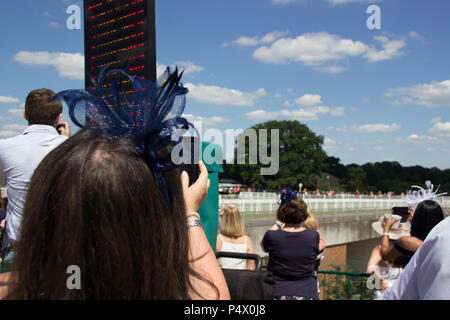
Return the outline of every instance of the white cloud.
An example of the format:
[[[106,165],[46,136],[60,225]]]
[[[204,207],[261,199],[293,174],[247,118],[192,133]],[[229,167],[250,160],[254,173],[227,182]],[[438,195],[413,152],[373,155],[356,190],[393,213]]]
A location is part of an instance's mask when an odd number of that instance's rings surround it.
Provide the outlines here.
[[[282,38],[273,43],[271,47],[260,47],[253,52],[253,57],[263,62],[270,63],[278,63],[301,62],[306,65],[313,66],[320,65],[331,60],[341,60],[348,56],[355,56],[363,54],[366,50],[366,45],[361,42],[342,38],[336,35],[332,35],[326,32],[321,32],[317,33],[306,33],[295,38]]]
[[[21,132],[25,129],[25,126],[21,124],[8,124],[8,125],[1,126],[3,130],[7,130],[16,132],[16,134],[20,133]]]
[[[265,44],[271,43],[278,39],[283,37],[287,35],[290,32],[288,31],[277,31],[277,30],[270,33],[268,33],[262,37],[261,38],[259,41],[260,43]]]
[[[338,145],[338,143],[334,140],[329,138],[325,138],[324,141],[323,146],[322,146],[325,151],[332,150],[336,149]]]
[[[256,121],[265,120],[272,120],[282,118],[291,120],[304,121],[312,121],[318,119],[319,115],[324,114],[329,114],[333,115],[330,108],[326,106],[313,106],[315,107],[303,108],[291,110],[284,109],[280,111],[271,111],[257,110],[246,113],[245,115],[247,119]]]
[[[178,61],[170,65],[171,70],[175,70],[175,67],[179,67],[177,68],[184,70],[184,75],[203,71],[205,69],[201,66],[197,66],[194,62],[188,61]],[[157,78],[159,78],[166,70],[168,66],[164,64],[161,64],[157,62]]]
[[[277,40],[270,46],[263,46],[255,50],[253,54],[254,58],[264,63],[285,64],[293,62],[303,63],[304,65],[313,67],[317,70],[332,73],[341,72],[345,70],[343,67],[334,65],[330,66],[324,65],[329,62],[335,62],[347,59],[351,57],[364,57],[370,62],[376,62],[389,59],[402,54],[401,50],[406,44],[405,39],[395,40],[390,40],[384,36],[375,36],[373,40],[381,44],[381,50],[377,50],[374,45],[369,45],[359,41],[340,37],[339,35],[331,34],[327,32],[318,32],[314,33],[306,33],[294,38],[282,38]]]
[[[246,113],[245,115],[247,119],[257,121],[263,121],[272,120],[276,119],[279,115],[279,113],[277,112],[267,112],[263,110],[257,110]]]
[[[84,56],[80,53],[72,53],[56,52],[40,51],[36,52],[22,51],[14,55],[13,60],[16,62],[30,66],[52,66],[56,68],[61,78],[66,78],[80,80],[84,80]]]
[[[296,2],[298,0],[272,0],[272,3],[276,5],[284,5]]]
[[[327,130],[339,132],[347,132],[351,129],[347,126],[345,125],[341,127],[335,127],[333,126],[327,127]]]
[[[432,124],[439,122],[443,121],[442,120],[442,118],[440,117],[436,117],[432,119],[428,122]]]
[[[6,125],[3,125],[1,128],[0,133],[0,137],[4,137],[5,138],[14,136],[18,135],[25,129],[26,125],[20,124],[10,124]]]
[[[322,66],[313,68],[316,70],[316,71],[329,73],[332,74],[340,73],[345,71],[347,70],[343,67],[341,66],[337,66],[331,65],[333,66]]]
[[[280,112],[280,116],[295,120],[302,121],[308,121],[317,120],[319,114],[327,114],[330,112],[330,108],[325,106],[316,106],[318,107],[306,108],[308,109],[302,108],[294,110],[283,110]]]
[[[359,126],[352,126],[352,129],[360,133],[386,133],[393,132],[399,130],[401,126],[399,124],[393,123],[391,124],[367,124]]]
[[[389,98],[395,98],[392,103],[399,104],[412,104],[430,107],[450,107],[450,80],[445,80],[441,82],[435,81],[429,83],[419,84],[411,87],[395,88],[387,89],[389,90],[384,95]]]
[[[379,0],[328,0],[329,3],[333,5],[338,5],[352,3],[375,3],[381,1]]]
[[[416,144],[444,144],[447,142],[443,140],[436,137],[430,136],[421,136],[417,134],[412,134],[405,138],[396,138],[395,141],[399,143]]]
[[[429,132],[437,136],[442,137],[450,137],[450,122],[441,122],[439,118],[439,121],[435,122],[434,121],[433,127],[429,129]]]
[[[293,105],[288,101],[287,100],[283,102],[283,106],[286,107],[290,107]]]
[[[413,30],[414,31],[412,31],[408,34],[410,38],[421,38],[421,37],[418,33]]]
[[[295,103],[302,106],[307,107],[313,106],[322,103],[322,99],[320,95],[316,94],[306,94],[301,97],[296,99],[295,98]]]
[[[17,98],[9,96],[0,96],[0,104],[9,104],[18,103],[20,100]]]
[[[297,95],[295,91],[291,88],[288,88],[287,91],[290,95],[295,96]]]
[[[4,137],[5,138],[15,136],[19,134],[15,131],[9,130],[1,130],[0,133],[0,137]]]
[[[385,60],[389,60],[396,56],[402,55],[404,53],[400,50],[406,45],[405,39],[395,40],[390,40],[384,36],[375,36],[373,39],[381,43],[382,49],[378,51],[375,47],[371,46],[368,48],[366,53],[364,56],[371,62],[376,62]]]
[[[49,25],[50,28],[57,29],[61,27],[61,25],[59,23],[55,22],[51,22]]]
[[[230,89],[217,86],[208,85],[200,84],[186,83],[185,86],[189,89],[188,98],[191,98],[199,102],[218,105],[245,106],[255,106],[255,100],[259,98],[268,95],[265,89],[260,88],[254,92],[248,93],[244,92],[234,89]]]
[[[201,66],[199,66],[194,63],[190,61],[179,61],[174,63],[177,66],[182,69],[184,69],[184,74],[188,75],[187,74],[199,72],[203,71],[205,69]]]
[[[281,31],[275,30],[275,31],[268,33],[261,37],[252,37],[242,36],[237,39],[233,40],[232,43],[239,46],[247,47],[260,45],[264,44],[268,44],[273,42],[276,40],[285,36],[290,32],[288,31]],[[224,47],[228,46],[228,43],[224,43],[220,46]]]
[[[242,36],[235,40],[233,40],[234,45],[235,44],[241,46],[254,46],[258,45],[259,41],[257,37],[250,37]]]
[[[166,70],[167,66],[163,64],[159,64],[157,61],[157,66],[156,70],[157,74],[157,78],[158,78],[163,75]]]
[[[16,117],[21,117],[22,119],[23,115],[23,109],[9,109],[8,112],[12,115]]]
[[[345,109],[344,107],[334,107],[336,108],[332,108],[330,113],[332,113],[330,114],[336,117],[339,117],[344,115]]]
[[[229,119],[218,116],[209,117],[197,116],[190,114],[183,114],[183,118],[184,117],[190,122],[196,124],[193,122],[201,122],[203,127],[213,128],[222,124],[230,122],[230,120]]]

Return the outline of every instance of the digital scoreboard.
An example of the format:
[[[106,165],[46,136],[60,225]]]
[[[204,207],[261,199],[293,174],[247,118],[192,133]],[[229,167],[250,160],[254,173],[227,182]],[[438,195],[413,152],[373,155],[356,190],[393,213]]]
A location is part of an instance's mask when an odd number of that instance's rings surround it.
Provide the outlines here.
[[[97,89],[91,80],[96,80],[99,73],[107,64],[110,69],[124,69],[128,74],[138,76],[156,82],[156,52],[155,29],[155,0],[84,0],[85,42],[85,89],[94,93]],[[105,81],[104,87],[112,86],[110,82]]]

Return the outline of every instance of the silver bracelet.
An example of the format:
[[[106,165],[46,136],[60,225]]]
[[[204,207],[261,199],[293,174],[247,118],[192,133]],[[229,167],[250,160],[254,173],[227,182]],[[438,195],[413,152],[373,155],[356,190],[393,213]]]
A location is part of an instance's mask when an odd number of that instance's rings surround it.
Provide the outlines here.
[[[389,237],[389,233],[388,232],[384,232],[383,231],[382,236],[386,236],[385,235]]]
[[[193,226],[201,227],[203,230],[204,228],[203,224],[200,219],[192,218],[191,218],[187,220],[187,223],[188,227],[195,227]]]

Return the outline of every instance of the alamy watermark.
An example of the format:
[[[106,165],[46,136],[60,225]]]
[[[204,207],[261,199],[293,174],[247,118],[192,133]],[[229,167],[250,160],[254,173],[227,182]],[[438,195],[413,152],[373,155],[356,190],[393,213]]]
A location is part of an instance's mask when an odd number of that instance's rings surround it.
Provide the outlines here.
[[[66,273],[70,275],[67,279],[66,284],[66,285],[69,290],[76,290],[74,289],[80,290],[81,288],[81,271],[79,266],[75,265],[71,265],[66,269]]]
[[[69,30],[77,30],[81,29],[81,10],[79,6],[77,5],[71,5],[67,7],[66,12],[69,16],[66,21],[66,25]]]
[[[372,30],[377,29],[377,30],[381,29],[381,10],[379,6],[377,5],[371,5],[367,8],[366,13],[370,15],[366,21],[366,25],[369,30]]]
[[[278,173],[279,169],[279,153],[280,149],[279,136],[279,129],[249,129],[245,131],[241,129],[227,129],[224,131],[212,128],[208,129],[203,132],[203,126],[201,121],[194,121],[193,124],[198,134],[197,138],[201,141],[213,142],[205,148],[200,156],[200,150],[199,143],[194,143],[194,150],[192,150],[192,144],[184,142],[178,144],[171,150],[171,158],[174,164],[190,164],[193,158],[196,164],[200,158],[207,164],[222,164],[225,162],[228,164],[234,163],[241,164],[261,164],[260,175],[274,175]],[[179,141],[179,136],[177,132],[176,136],[172,136],[172,141]],[[269,131],[270,133],[270,142],[269,139]]]
[[[374,289],[380,290],[381,288],[381,284],[382,278],[378,275],[375,273],[373,273],[373,274],[369,276],[366,282],[367,288],[372,290],[376,290]]]

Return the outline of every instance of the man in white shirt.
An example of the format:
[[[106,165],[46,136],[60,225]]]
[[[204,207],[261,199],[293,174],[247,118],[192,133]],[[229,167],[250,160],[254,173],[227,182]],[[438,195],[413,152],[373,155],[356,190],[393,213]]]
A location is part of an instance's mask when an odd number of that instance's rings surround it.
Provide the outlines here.
[[[3,232],[0,244],[0,251],[2,259],[14,246],[14,242],[18,240],[27,190],[34,171],[45,156],[56,147],[67,139],[71,135],[68,123],[64,122],[60,122],[62,115],[62,102],[52,100],[55,94],[52,90],[46,89],[39,89],[31,92],[27,97],[23,114],[28,123],[28,127],[18,136],[0,140],[0,163],[3,169],[7,186],[8,210],[5,233]]]
[[[447,217],[432,229],[423,243],[407,265],[394,285],[383,294],[382,300],[450,300],[450,217]]]

